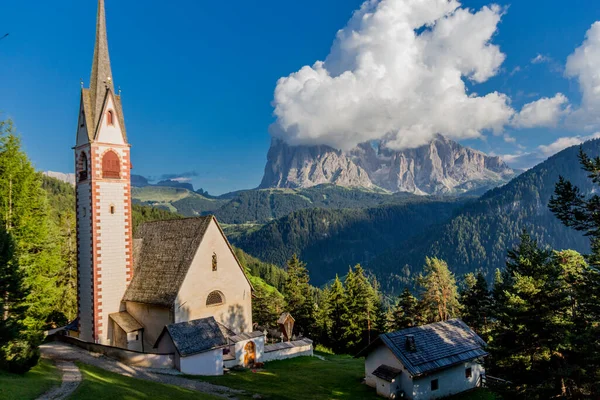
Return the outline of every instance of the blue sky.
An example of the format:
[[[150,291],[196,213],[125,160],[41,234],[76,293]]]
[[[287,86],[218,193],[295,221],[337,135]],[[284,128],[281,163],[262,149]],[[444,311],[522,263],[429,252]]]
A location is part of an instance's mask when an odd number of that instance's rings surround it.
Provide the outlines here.
[[[270,141],[269,125],[273,123],[273,92],[279,79],[327,57],[337,31],[343,28],[362,2],[357,0],[297,1],[266,0],[259,3],[244,1],[215,2],[190,0],[172,2],[120,0],[106,0],[110,50],[115,84],[122,87],[125,117],[132,149],[134,173],[157,178],[164,175],[191,176],[194,185],[218,194],[233,190],[256,187],[260,182]],[[10,32],[10,37],[0,41],[0,111],[16,123],[28,153],[38,169],[71,172],[81,77],[88,84],[94,43],[96,4],[94,0],[35,1],[0,2],[0,36]],[[575,109],[582,99],[577,80],[564,78],[565,59],[584,41],[586,32],[594,22],[600,20],[600,2],[592,0],[573,0],[567,5],[557,0],[496,1],[507,8],[492,40],[506,56],[499,72],[481,84],[468,83],[469,89],[480,94],[498,91],[508,95],[515,110],[542,97],[563,93]],[[515,129],[507,126],[505,133],[517,140],[509,143],[500,135],[485,134],[485,139],[465,139],[462,143],[487,152],[505,155],[512,161],[560,138],[597,133],[560,125],[553,128]],[[463,6],[477,10],[490,2],[462,1]],[[530,62],[538,55],[542,56],[539,63]]]

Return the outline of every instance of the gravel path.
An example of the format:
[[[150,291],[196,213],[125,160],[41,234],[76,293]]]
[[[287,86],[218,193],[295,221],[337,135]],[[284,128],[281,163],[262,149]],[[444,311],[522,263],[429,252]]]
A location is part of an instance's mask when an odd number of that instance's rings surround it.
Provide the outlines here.
[[[49,359],[56,360],[58,365],[59,362],[79,362],[83,363],[125,376],[164,384],[168,384],[217,396],[234,400],[236,399],[236,395],[242,394],[246,394],[246,392],[239,390],[195,380],[188,379],[178,376],[178,372],[174,370],[163,370],[149,369],[129,366],[117,361],[96,353],[91,353],[77,347],[57,342],[53,342],[40,346],[42,357]]]
[[[78,367],[72,361],[56,361],[56,365],[62,374],[62,382],[61,386],[52,389],[37,399],[40,400],[60,400],[65,399],[75,391],[79,385],[82,379],[81,373]]]

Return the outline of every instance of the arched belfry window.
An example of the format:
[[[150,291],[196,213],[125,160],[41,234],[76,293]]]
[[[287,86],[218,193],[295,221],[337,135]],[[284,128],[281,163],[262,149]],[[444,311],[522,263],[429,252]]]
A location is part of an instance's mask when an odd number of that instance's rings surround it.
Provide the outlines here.
[[[112,110],[109,110],[106,115],[107,125],[111,125],[110,126],[114,125],[114,114]]]
[[[225,299],[223,294],[219,291],[213,291],[208,295],[206,303],[207,306],[215,306],[220,305],[225,303]]]
[[[88,161],[87,156],[85,152],[82,152],[80,156],[79,164],[79,168],[78,172],[79,176],[79,181],[83,181],[87,179],[88,177]]]
[[[109,151],[104,154],[102,161],[102,166],[103,178],[116,179],[120,179],[120,161],[118,155],[113,151]]]

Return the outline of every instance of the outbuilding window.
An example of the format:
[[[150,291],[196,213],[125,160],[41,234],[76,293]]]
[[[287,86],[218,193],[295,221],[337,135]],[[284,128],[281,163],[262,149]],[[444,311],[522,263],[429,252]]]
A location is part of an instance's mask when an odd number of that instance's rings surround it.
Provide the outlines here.
[[[472,369],[473,368],[470,367],[466,368],[465,373],[465,377],[468,379],[472,377]]]
[[[431,381],[431,390],[434,391],[438,390],[439,388],[439,383],[438,379],[435,379]]]
[[[219,291],[213,291],[208,295],[206,303],[207,306],[215,306],[220,305],[225,303],[224,297],[222,293]]]

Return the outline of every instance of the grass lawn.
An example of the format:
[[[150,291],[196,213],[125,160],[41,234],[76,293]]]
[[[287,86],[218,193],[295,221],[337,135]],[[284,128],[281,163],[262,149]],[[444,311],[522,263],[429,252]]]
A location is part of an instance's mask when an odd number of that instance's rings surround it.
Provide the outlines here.
[[[325,354],[318,354],[324,357],[325,361],[319,359],[315,357],[303,357],[267,363],[265,369],[257,372],[247,371],[235,371],[223,376],[194,378],[229,387],[245,390],[250,393],[259,393],[266,399],[296,400],[325,399],[354,399],[358,400],[379,399],[373,389],[360,383],[364,377],[364,361],[347,356],[336,356]]]
[[[0,399],[17,399],[22,400],[35,399],[40,395],[49,390],[54,386],[59,386],[61,383],[61,375],[57,368],[49,361],[41,359],[37,366],[24,375],[16,375],[3,372],[0,372]]]
[[[449,400],[501,400],[501,398],[497,395],[485,388],[480,388],[466,393],[454,396]]]
[[[222,398],[208,395],[170,385],[166,385],[127,377],[84,364],[77,363],[82,373],[83,381],[70,398],[80,400],[135,400],[142,399],[165,400],[222,400]]]

